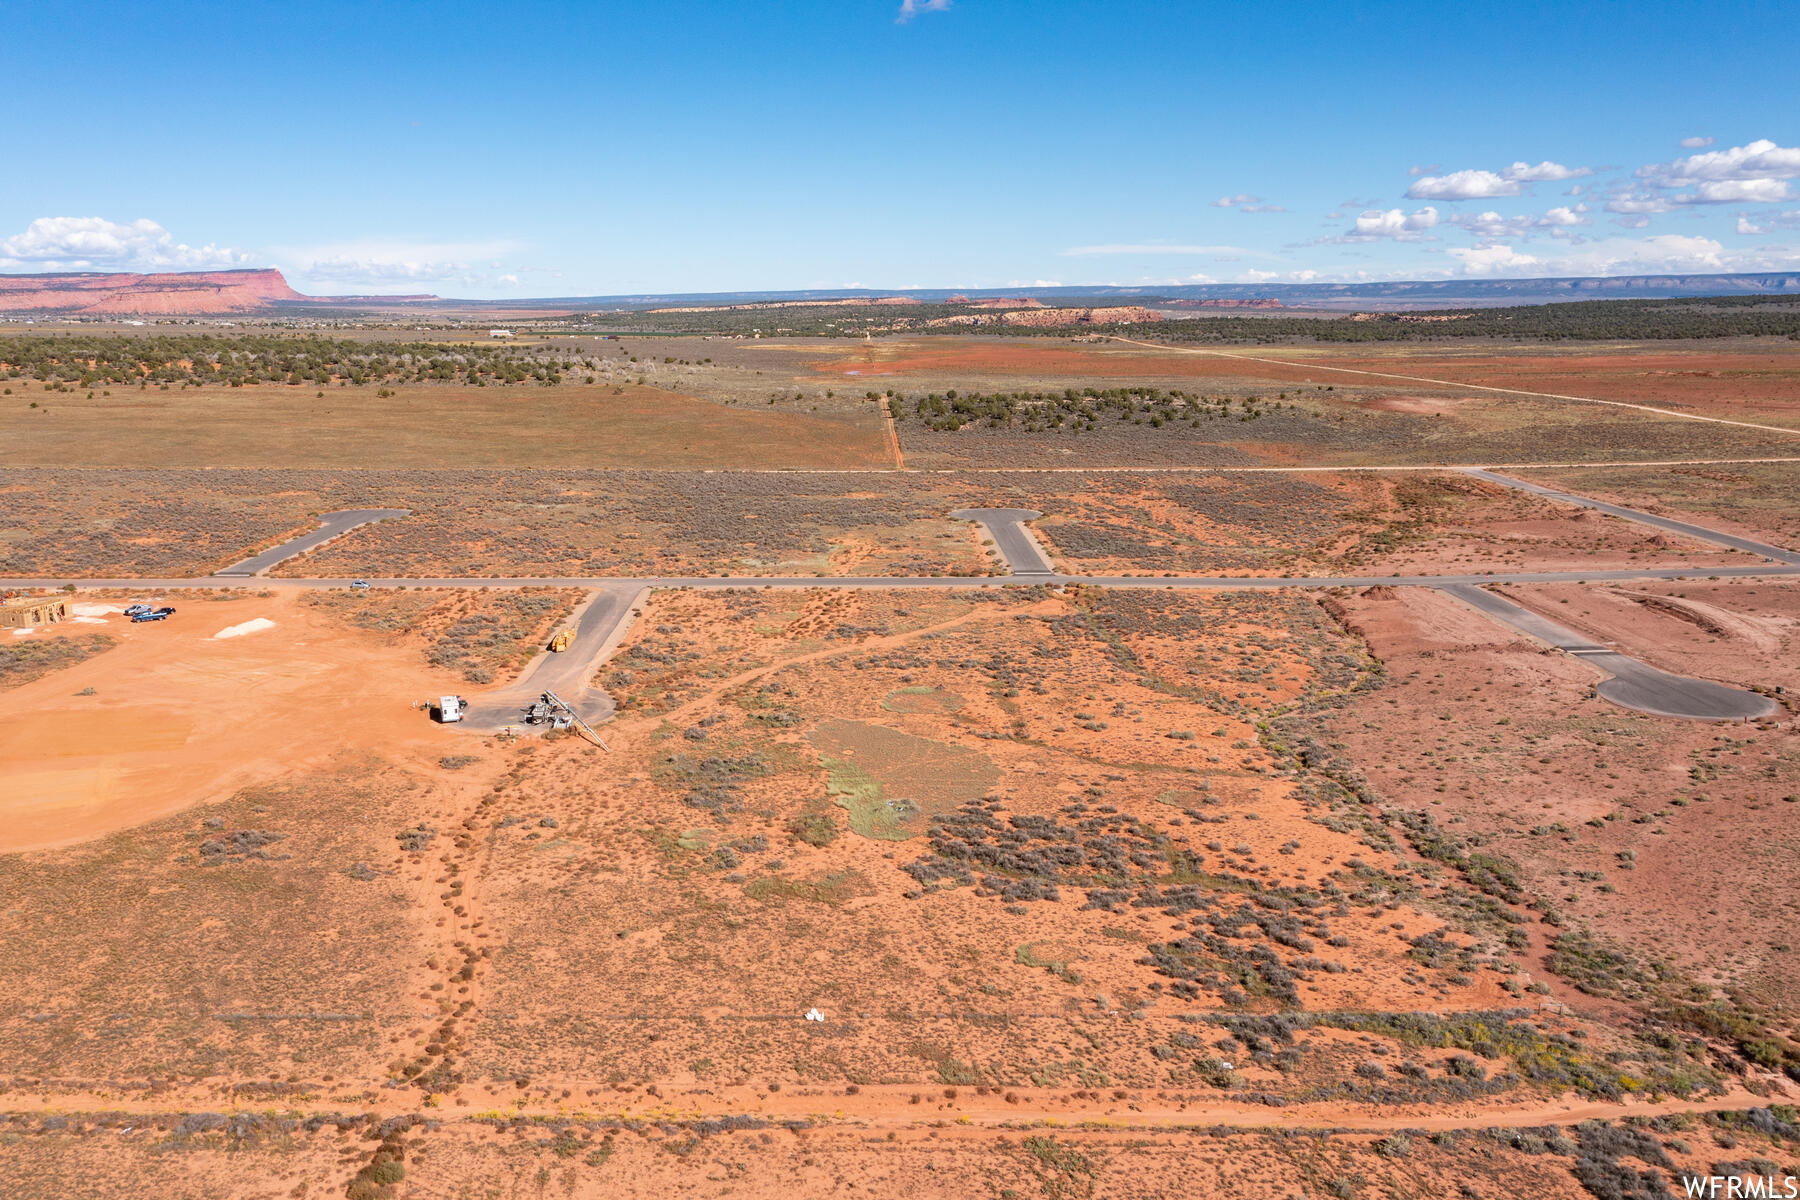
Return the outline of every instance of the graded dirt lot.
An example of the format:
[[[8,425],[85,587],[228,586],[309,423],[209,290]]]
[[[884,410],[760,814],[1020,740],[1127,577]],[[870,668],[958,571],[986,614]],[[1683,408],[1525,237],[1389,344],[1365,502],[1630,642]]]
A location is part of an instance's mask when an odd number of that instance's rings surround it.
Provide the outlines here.
[[[0,793],[8,797],[0,849],[13,851],[69,844],[151,820],[197,803],[224,799],[245,786],[306,768],[353,745],[398,753],[421,732],[406,710],[392,703],[412,693],[430,694],[432,679],[403,661],[382,665],[386,685],[376,700],[340,687],[340,675],[367,656],[366,648],[330,637],[295,596],[180,597],[175,615],[164,621],[134,626],[115,616],[103,627],[119,644],[99,657],[60,670],[8,692],[0,719]],[[98,627],[64,625],[29,635],[48,641]],[[274,621],[273,627],[221,638],[220,632],[261,619]]]
[[[51,662],[52,668],[6,692],[0,707],[0,853],[68,845],[150,821],[193,805],[221,801],[253,784],[305,771],[352,750],[428,767],[457,743],[454,731],[433,727],[411,708],[413,701],[507,678],[534,653],[582,594],[537,589],[488,595],[463,592],[397,592],[365,597],[346,593],[189,593],[175,598],[175,616],[138,626],[117,615],[125,597],[83,605],[108,614],[8,637],[0,652]],[[38,649],[70,645],[90,654],[96,628],[115,643],[96,657],[47,655]]]

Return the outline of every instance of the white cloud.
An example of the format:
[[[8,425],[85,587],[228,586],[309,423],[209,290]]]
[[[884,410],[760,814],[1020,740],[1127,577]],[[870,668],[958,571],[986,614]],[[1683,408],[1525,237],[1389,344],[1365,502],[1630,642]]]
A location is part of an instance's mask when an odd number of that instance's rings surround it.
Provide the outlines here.
[[[1607,276],[1626,274],[1672,274],[1794,269],[1800,262],[1800,249],[1790,246],[1760,246],[1728,251],[1719,241],[1702,236],[1664,234],[1640,238],[1618,236],[1575,244],[1552,258],[1521,253],[1506,245],[1492,244],[1469,249],[1451,249],[1446,252],[1461,263],[1463,272],[1470,275]]]
[[[33,220],[23,233],[0,239],[0,268],[45,271],[105,270],[134,272],[179,271],[238,268],[253,264],[249,254],[211,244],[197,248],[177,241],[158,223],[145,218],[125,224],[96,217],[50,217]]]
[[[1509,245],[1493,244],[1470,248],[1451,248],[1445,252],[1460,261],[1464,275],[1485,275],[1499,273],[1507,273],[1539,264],[1540,260],[1534,256],[1514,251]]]
[[[906,23],[921,14],[947,11],[951,6],[953,0],[903,0],[895,23]]]
[[[1393,238],[1397,240],[1420,240],[1424,232],[1438,224],[1439,214],[1435,207],[1426,206],[1410,214],[1399,208],[1367,211],[1357,217],[1352,231],[1346,237],[1355,240],[1371,240],[1379,238]]]
[[[1273,204],[1262,204],[1245,204],[1238,210],[1246,213],[1269,214],[1275,214],[1284,213],[1288,211],[1284,206]]]
[[[499,260],[520,248],[517,244],[505,241],[432,243],[394,242],[368,240],[330,245],[279,249],[276,255],[293,276],[317,290],[421,291],[447,287],[484,288],[510,285],[506,276],[517,273],[503,271]]]
[[[1733,269],[1720,242],[1701,236],[1662,234],[1639,239],[1625,238],[1603,239],[1582,245],[1557,263],[1560,272],[1585,275],[1608,275],[1626,273],[1652,273],[1709,272]]]
[[[1647,165],[1635,173],[1652,186],[1670,188],[1688,187],[1707,181],[1793,178],[1800,175],[1800,148],[1784,148],[1767,139],[1759,139],[1744,146],[1689,156],[1670,163]]]
[[[1647,192],[1637,191],[1623,193],[1615,196],[1606,203],[1606,211],[1623,214],[1657,214],[1671,212],[1675,205],[1668,198]]]
[[[1693,136],[1681,139],[1679,145],[1685,149],[1699,149],[1713,145],[1715,138],[1709,136]]]
[[[1256,195],[1244,193],[1234,195],[1221,197],[1213,202],[1212,207],[1229,208],[1239,205],[1259,204],[1262,198]]]
[[[1640,229],[1647,227],[1650,223],[1649,217],[1640,215],[1627,215],[1613,218],[1612,223],[1625,228]]]
[[[1419,178],[1407,190],[1405,195],[1412,199],[1457,200],[1519,195],[1521,189],[1518,182],[1484,170],[1463,170],[1440,176],[1427,176]]]
[[[1591,168],[1572,168],[1547,160],[1533,165],[1518,160],[1500,172],[1500,177],[1508,181],[1525,182],[1556,182],[1586,176],[1592,174]]]
[[[1771,227],[1754,225],[1743,216],[1737,216],[1735,231],[1741,235],[1759,235],[1771,232]]]
[[[1671,183],[1659,183],[1616,191],[1606,205],[1608,211],[1629,214],[1650,214],[1671,212],[1683,206],[1715,204],[1776,203],[1794,199],[1792,185],[1782,179],[1767,177],[1758,178],[1687,180],[1680,185],[1692,187],[1692,191],[1670,194]]]
[[[1489,210],[1478,214],[1455,214],[1450,219],[1450,224],[1489,241],[1524,236],[1535,222],[1528,214],[1505,219],[1498,211]]]
[[[1591,222],[1586,216],[1588,209],[1585,204],[1579,204],[1573,207],[1561,206],[1550,208],[1536,223],[1540,227],[1567,227],[1590,224]]]
[[[1159,244],[1132,243],[1128,244],[1107,244],[1073,247],[1058,252],[1063,256],[1133,255],[1185,255],[1242,254],[1250,252],[1239,247],[1226,245]]]
[[[1792,199],[1794,195],[1788,183],[1783,180],[1770,178],[1703,181],[1698,184],[1694,193],[1676,196],[1677,203],[1774,203]]]
[[[1280,273],[1275,271],[1266,271],[1252,268],[1245,271],[1239,278],[1239,282],[1252,283],[1258,283],[1267,282],[1279,278]]]
[[[1425,165],[1415,165],[1408,168],[1407,174],[1411,177],[1417,177],[1429,174],[1436,171],[1441,170],[1441,164],[1433,164]]]
[[[1611,276],[1625,274],[1669,274],[1792,269],[1800,263],[1800,251],[1793,247],[1775,246],[1728,250],[1713,238],[1667,234],[1638,238],[1621,236],[1576,243],[1554,256],[1528,254],[1503,243],[1490,243],[1471,248],[1453,248],[1446,251],[1467,275],[1556,276]]]

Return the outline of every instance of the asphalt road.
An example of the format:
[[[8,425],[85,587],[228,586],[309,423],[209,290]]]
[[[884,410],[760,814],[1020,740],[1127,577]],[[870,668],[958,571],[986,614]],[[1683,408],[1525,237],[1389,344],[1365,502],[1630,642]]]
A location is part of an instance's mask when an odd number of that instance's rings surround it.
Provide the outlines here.
[[[785,589],[832,588],[895,590],[926,588],[965,589],[1028,585],[1227,590],[1360,588],[1379,585],[1441,587],[1460,584],[1651,581],[1720,578],[1791,578],[1800,575],[1800,566],[1747,565],[1741,566],[1382,576],[1087,576],[1055,574],[1034,576],[940,576],[798,577],[730,576],[670,577],[448,577],[368,578],[374,588],[523,588],[527,587],[604,588],[756,588]],[[228,588],[315,589],[344,588],[352,581],[347,578],[279,578],[213,576],[176,578],[0,578],[0,586],[29,589],[65,587],[156,591]]]
[[[1025,527],[1025,523],[1040,518],[1043,514],[1037,510],[1001,508],[956,509],[949,514],[950,518],[976,521],[993,540],[1001,556],[1015,575],[1048,575],[1054,573],[1054,568],[1041,548]]]
[[[215,572],[219,576],[235,577],[260,575],[280,563],[316,548],[360,526],[387,519],[409,515],[410,510],[373,509],[369,510],[345,510],[323,514],[319,530],[295,538]]]
[[[1480,468],[1466,468],[1468,475],[1511,488],[1542,496],[1552,500],[1597,511],[1698,540],[1739,550],[1790,565],[1800,565],[1800,553],[1738,536],[1561,491]]]
[[[478,696],[464,724],[471,731],[490,732],[521,724],[524,711],[547,689],[556,692],[592,723],[612,714],[612,698],[589,684],[600,664],[628,629],[631,610],[646,589],[700,588],[795,589],[830,588],[893,590],[932,588],[962,589],[1030,585],[1199,590],[1421,586],[1439,588],[1525,634],[1584,659],[1609,677],[1596,690],[1611,702],[1652,714],[1702,720],[1732,720],[1766,716],[1778,707],[1761,695],[1671,674],[1602,646],[1487,590],[1484,585],[1510,583],[1651,581],[1702,578],[1779,578],[1800,575],[1800,553],[1552,489],[1479,468],[1463,468],[1474,477],[1750,553],[1771,561],[1756,566],[1338,577],[1286,576],[1072,576],[1057,573],[1024,524],[1041,516],[1037,510],[995,508],[957,509],[951,517],[976,521],[989,533],[1012,576],[783,577],[729,576],[638,578],[581,577],[539,578],[440,577],[370,579],[371,587],[477,588],[550,586],[584,588],[595,593],[572,617],[577,634],[571,649],[559,654],[541,653],[512,685]],[[202,579],[0,579],[0,583],[21,587],[74,587],[159,591],[188,588],[331,588],[348,586],[348,579],[268,579],[259,573],[366,523],[406,515],[408,510],[376,509],[327,513],[316,532],[292,540]]]
[[[555,692],[591,724],[607,719],[617,707],[608,692],[589,686],[602,661],[622,637],[645,589],[630,585],[600,588],[563,625],[576,631],[570,647],[562,652],[542,651],[510,686],[473,696],[462,727],[475,733],[494,733],[511,726],[523,729],[525,712],[546,690]]]
[[[1780,706],[1762,695],[1698,679],[1671,674],[1613,650],[1477,585],[1457,584],[1440,589],[1497,620],[1584,661],[1610,677],[1597,686],[1598,695],[1623,707],[1661,716],[1710,721],[1755,719],[1773,714]]]

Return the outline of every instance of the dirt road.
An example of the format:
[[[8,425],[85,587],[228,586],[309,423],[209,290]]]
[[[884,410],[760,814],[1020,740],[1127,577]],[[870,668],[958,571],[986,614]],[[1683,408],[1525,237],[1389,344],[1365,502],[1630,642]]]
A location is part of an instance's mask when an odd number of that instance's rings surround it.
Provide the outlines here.
[[[1295,360],[1272,358],[1205,348],[1178,346],[1113,336],[1112,341],[1164,351],[1205,355],[1289,367],[1301,366],[1308,370],[1330,371],[1334,373],[1456,388],[1496,394],[1525,396],[1534,398],[1570,401],[1646,412],[1668,417],[1778,433],[1800,438],[1800,429],[1767,425],[1727,418],[1688,413],[1648,405],[1569,394],[1550,393],[1469,383],[1410,375],[1325,365],[1310,361],[1298,364]]]

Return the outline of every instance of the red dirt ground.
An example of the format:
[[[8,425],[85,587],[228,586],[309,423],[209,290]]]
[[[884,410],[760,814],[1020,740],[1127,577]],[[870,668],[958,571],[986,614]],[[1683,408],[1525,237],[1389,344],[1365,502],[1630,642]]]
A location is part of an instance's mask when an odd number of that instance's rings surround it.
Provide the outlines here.
[[[213,600],[181,598],[173,618],[137,626],[113,615],[104,626],[72,623],[31,633],[34,638],[71,636],[103,629],[121,643],[102,655],[0,694],[0,853],[49,848],[88,840],[223,797],[251,784],[302,772],[348,749],[367,748],[391,760],[431,762],[462,744],[453,730],[434,726],[407,706],[415,699],[459,689],[454,676],[426,668],[414,649],[385,646],[379,634],[350,632],[291,592]],[[220,630],[259,618],[274,620],[274,627],[223,640],[213,638]]]

